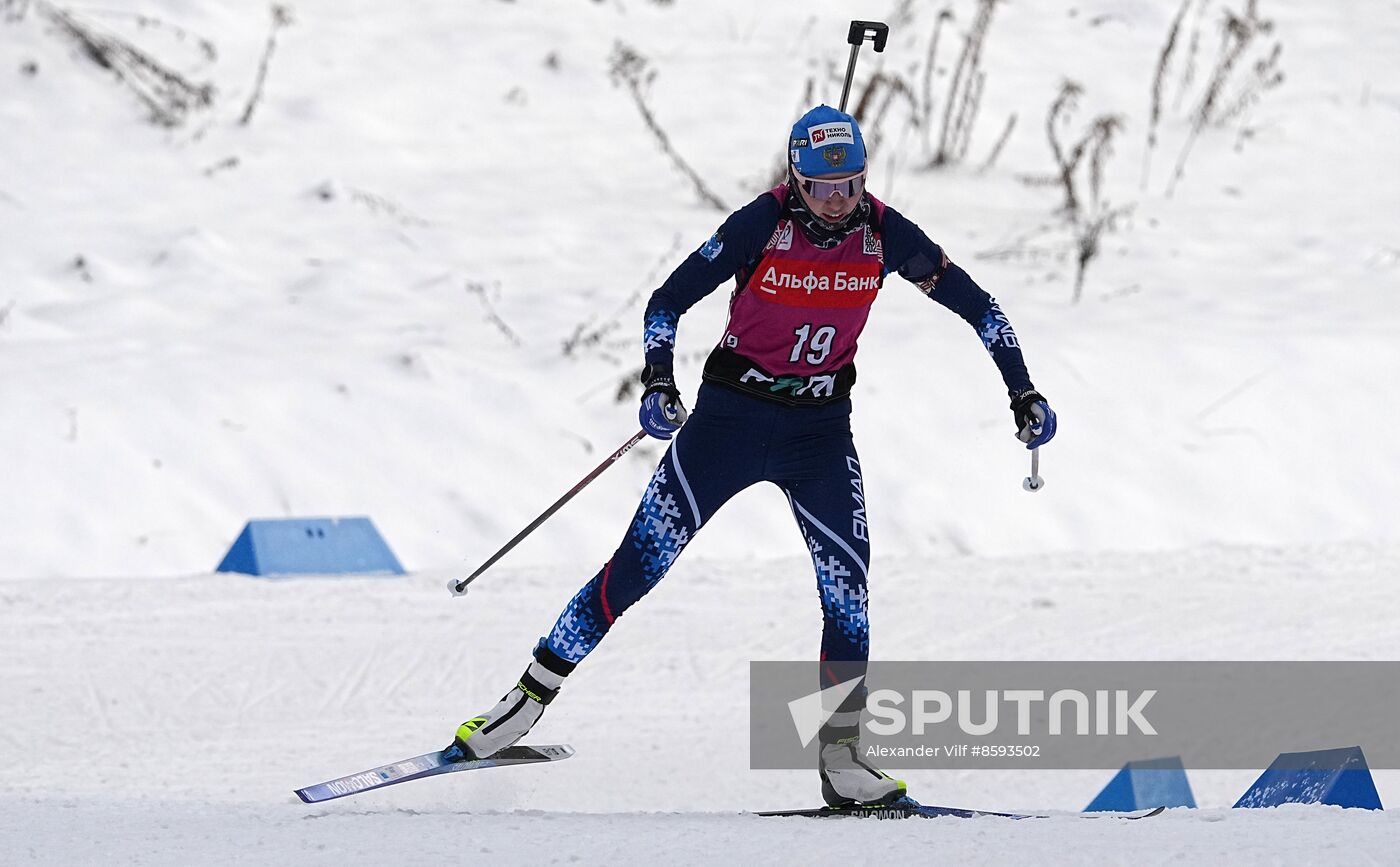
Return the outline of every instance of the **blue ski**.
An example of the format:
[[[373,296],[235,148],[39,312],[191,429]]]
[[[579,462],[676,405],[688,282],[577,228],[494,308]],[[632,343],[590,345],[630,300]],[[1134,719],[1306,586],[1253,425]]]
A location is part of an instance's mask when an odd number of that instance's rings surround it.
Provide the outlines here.
[[[534,746],[518,745],[505,748],[487,759],[454,761],[443,751],[428,753],[296,790],[297,796],[305,803],[317,803],[413,780],[454,772],[511,765],[558,761],[571,757],[575,750],[567,744]]]
[[[1049,818],[1045,815],[1000,812],[925,805],[906,796],[888,805],[832,807],[792,810],[757,812],[758,816],[771,817],[860,818],[893,819],[953,817],[957,818],[994,817],[1016,819]],[[1097,814],[1080,814],[1083,818],[1110,817],[1129,819],[1139,819],[1160,814],[1166,808],[1158,807],[1149,811],[1133,813]]]

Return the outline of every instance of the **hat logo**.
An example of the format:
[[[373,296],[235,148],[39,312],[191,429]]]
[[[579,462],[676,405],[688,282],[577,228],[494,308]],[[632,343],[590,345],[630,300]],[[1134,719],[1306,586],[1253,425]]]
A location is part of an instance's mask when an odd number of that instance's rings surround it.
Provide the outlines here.
[[[822,152],[823,157],[830,166],[839,167],[845,163],[847,153],[845,147],[839,146],[825,148]]]
[[[855,129],[851,123],[843,122],[836,122],[809,127],[807,132],[813,148],[840,144],[851,145],[856,142]]]

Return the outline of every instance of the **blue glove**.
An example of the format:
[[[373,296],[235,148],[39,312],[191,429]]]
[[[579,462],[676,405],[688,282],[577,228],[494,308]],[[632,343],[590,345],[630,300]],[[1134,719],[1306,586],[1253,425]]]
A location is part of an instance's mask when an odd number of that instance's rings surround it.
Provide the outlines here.
[[[1016,437],[1026,445],[1027,449],[1034,449],[1050,441],[1056,433],[1057,423],[1056,415],[1042,395],[1032,389],[1018,393],[1012,398],[1011,408],[1015,416],[1018,432]]]
[[[639,420],[644,431],[652,437],[668,441],[684,422],[688,415],[682,403],[669,365],[658,364],[645,366],[641,377],[644,388],[639,411]]]

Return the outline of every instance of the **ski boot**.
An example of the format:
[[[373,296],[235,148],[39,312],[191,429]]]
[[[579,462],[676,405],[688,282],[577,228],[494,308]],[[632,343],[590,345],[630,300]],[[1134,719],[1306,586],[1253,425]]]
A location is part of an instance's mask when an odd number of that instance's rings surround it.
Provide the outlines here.
[[[490,710],[461,724],[451,745],[445,750],[453,761],[484,759],[517,742],[529,732],[542,716],[546,706],[556,697],[565,677],[574,667],[542,646],[536,650],[535,658],[514,687]]]
[[[907,795],[906,782],[895,779],[861,758],[859,721],[864,700],[864,689],[852,694],[837,712],[832,714],[819,731],[819,770],[824,801],[831,807],[888,805]]]
[[[908,794],[905,781],[895,779],[862,759],[859,754],[859,738],[853,740],[822,744],[819,765],[823,798],[830,807],[855,806],[889,805]]]

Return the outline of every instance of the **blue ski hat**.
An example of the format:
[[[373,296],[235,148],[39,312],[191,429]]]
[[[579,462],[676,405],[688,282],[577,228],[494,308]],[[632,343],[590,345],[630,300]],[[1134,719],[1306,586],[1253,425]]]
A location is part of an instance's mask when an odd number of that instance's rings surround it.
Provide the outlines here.
[[[862,135],[854,116],[823,104],[807,112],[793,125],[789,145],[790,166],[797,172],[808,177],[839,172],[852,175],[866,168],[866,155]]]

